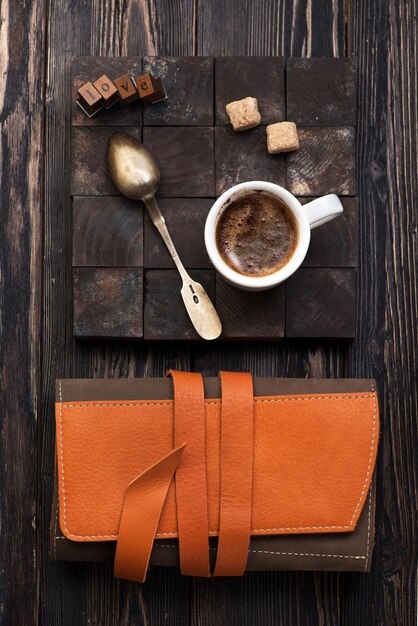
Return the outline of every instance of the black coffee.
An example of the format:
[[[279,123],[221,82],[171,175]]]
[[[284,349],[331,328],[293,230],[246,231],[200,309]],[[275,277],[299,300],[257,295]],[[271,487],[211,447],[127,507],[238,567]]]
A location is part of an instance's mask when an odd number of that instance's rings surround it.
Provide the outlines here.
[[[283,202],[276,197],[264,192],[255,192],[231,202],[224,210],[217,224],[216,231],[216,242],[219,253],[227,265],[241,274],[249,276],[264,276],[274,273],[286,264],[293,254],[298,242],[298,229],[296,221],[292,213]]]

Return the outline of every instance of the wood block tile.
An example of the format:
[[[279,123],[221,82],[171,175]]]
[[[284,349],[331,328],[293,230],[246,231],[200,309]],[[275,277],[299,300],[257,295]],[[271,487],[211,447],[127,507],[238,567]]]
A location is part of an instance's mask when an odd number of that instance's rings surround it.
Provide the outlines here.
[[[215,177],[213,131],[213,127],[143,127],[143,141],[154,157],[159,165],[161,173],[161,181],[157,196],[165,197],[213,197],[215,193]]]
[[[286,281],[286,337],[293,338],[353,338],[355,334],[356,288],[356,270],[352,269],[316,268],[301,268]]]
[[[265,126],[261,126],[244,132],[237,132],[228,127],[217,126],[215,130],[216,192],[218,196],[231,186],[245,181],[258,180],[271,182],[284,186],[286,185],[285,156],[281,154],[270,155],[267,150],[267,142]]]
[[[165,219],[168,229],[181,259],[187,268],[208,268],[212,267],[205,248],[204,239],[204,228],[207,215],[215,200],[203,198],[161,198],[158,202]],[[145,237],[144,260],[144,268],[176,268],[160,235],[152,223],[148,215],[146,213],[144,228]]]
[[[351,197],[340,198],[344,208],[344,213],[331,221],[323,225],[312,230],[311,235],[311,240],[308,252],[303,264],[306,267],[357,267],[358,263],[358,203],[357,198]],[[314,198],[299,198],[302,204],[305,204]]]
[[[289,59],[287,63],[287,118],[303,126],[350,126],[356,124],[355,92],[355,68],[353,60],[348,58],[306,58],[304,59]]]
[[[225,281],[218,273],[216,279],[216,308],[222,322],[223,330],[221,338],[226,339],[249,339],[253,338],[268,339],[283,338],[285,329],[285,292],[283,284],[273,289],[262,292],[249,292],[238,289]]]
[[[179,58],[167,57],[144,57],[144,73],[150,73],[155,77],[161,78],[167,94],[167,99],[153,105],[143,107],[144,125],[171,126],[177,125],[184,126],[212,126],[214,117],[213,110],[213,59],[206,57],[183,57]]]
[[[151,340],[173,340],[200,339],[193,326],[188,316],[180,293],[181,285],[181,279],[177,270],[149,270],[145,272],[145,296],[144,319],[144,338]],[[189,273],[193,279],[201,283],[210,297],[214,302],[214,294],[215,274],[214,270],[193,270]]]
[[[79,338],[98,338],[102,337],[115,338],[141,338],[143,333],[143,270],[138,268],[74,268],[73,272],[74,302],[74,335]]]
[[[355,130],[351,127],[342,127],[340,128],[298,128],[300,144],[300,149],[286,156],[287,172],[287,187],[294,195],[307,196],[318,196],[330,193],[335,193],[339,195],[356,195],[355,148]]]
[[[120,128],[111,126],[101,127],[84,127],[73,127],[71,131],[71,195],[97,195],[101,196],[112,195],[120,195],[112,181],[106,163],[107,143],[113,133],[120,131]],[[141,141],[141,128],[128,127],[123,129]]]
[[[283,57],[217,57],[215,61],[215,93],[216,125],[229,125],[230,123],[225,107],[229,102],[242,99],[248,96],[257,98],[262,121],[265,125],[285,120],[285,74],[284,69],[285,65]]]
[[[143,223],[143,209],[142,204],[122,197],[88,197],[73,197],[73,266],[126,267],[143,267],[143,242],[144,238]]]
[[[93,83],[105,73],[112,81],[126,74],[137,75],[142,74],[142,59],[138,57],[76,57],[72,64],[72,97],[71,109],[73,126],[142,126],[142,105],[139,100],[129,104],[117,103],[109,110],[103,109],[91,119],[76,105],[77,91],[81,85],[89,81]]]

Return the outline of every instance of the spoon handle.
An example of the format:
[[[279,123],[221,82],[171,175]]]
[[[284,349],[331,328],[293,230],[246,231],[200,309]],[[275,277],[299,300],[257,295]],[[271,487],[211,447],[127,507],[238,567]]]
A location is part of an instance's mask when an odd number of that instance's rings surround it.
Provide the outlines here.
[[[201,284],[191,279],[179,257],[173,242],[166,226],[165,220],[157,204],[154,196],[147,196],[144,200],[147,211],[154,225],[159,232],[182,278],[183,282],[181,293],[185,306],[193,325],[200,336],[205,339],[209,340],[217,338],[222,331],[222,327],[220,319],[209,297]]]
[[[154,225],[159,232],[169,252],[173,259],[180,274],[184,280],[188,275],[179,257],[166,225],[165,220],[157,204],[154,195],[143,199],[148,213]]]

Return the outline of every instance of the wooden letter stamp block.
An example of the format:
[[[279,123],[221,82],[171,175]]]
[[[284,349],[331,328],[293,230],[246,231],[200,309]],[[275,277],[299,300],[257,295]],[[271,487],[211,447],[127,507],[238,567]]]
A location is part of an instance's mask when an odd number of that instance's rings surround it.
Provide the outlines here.
[[[75,57],[72,64],[72,126],[117,126],[121,127],[140,126],[142,115],[142,105],[137,94],[137,100],[131,107],[123,98],[116,84],[115,80],[128,79],[127,88],[132,83],[132,92],[137,93],[131,77],[144,73],[141,57]],[[88,81],[93,81],[103,75],[107,76],[119,91],[120,106],[116,105],[107,110],[103,107],[99,115],[90,118],[85,113],[76,103],[78,95],[77,90]],[[120,82],[126,84],[124,80]]]
[[[146,102],[156,103],[166,98],[166,93],[162,82],[160,78],[155,78],[150,74],[143,74],[145,75],[138,76],[135,80],[138,91],[141,99]]]
[[[121,76],[113,81],[119,93],[120,99],[125,103],[129,103],[135,100],[139,99],[139,95],[133,80],[128,74],[124,74],[126,75]]]
[[[89,117],[93,116],[102,108],[103,104],[103,99],[101,95],[91,82],[88,82],[83,85],[77,90],[78,96],[77,103]]]
[[[119,99],[119,93],[117,89],[110,79],[104,74],[98,79],[94,82],[94,86],[103,98],[103,103],[105,108],[108,109],[116,103]]]

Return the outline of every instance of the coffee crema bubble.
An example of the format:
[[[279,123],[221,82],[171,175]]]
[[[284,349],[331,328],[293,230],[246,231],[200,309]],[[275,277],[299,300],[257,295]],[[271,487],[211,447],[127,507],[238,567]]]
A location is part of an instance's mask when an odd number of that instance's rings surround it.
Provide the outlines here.
[[[266,192],[258,191],[232,201],[224,209],[218,221],[216,228],[216,245],[223,260],[231,269],[245,276],[267,276],[277,271],[287,264],[296,249],[299,237],[297,222],[291,210],[278,198]]]

